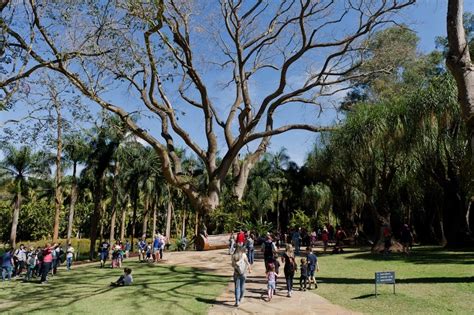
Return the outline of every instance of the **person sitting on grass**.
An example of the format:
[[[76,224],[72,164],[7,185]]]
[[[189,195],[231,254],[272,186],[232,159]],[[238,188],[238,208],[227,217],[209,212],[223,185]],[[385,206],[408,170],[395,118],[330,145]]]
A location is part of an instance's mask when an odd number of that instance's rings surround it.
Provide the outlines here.
[[[128,286],[132,284],[133,283],[133,279],[132,274],[131,276],[132,270],[129,268],[124,268],[124,274],[119,277],[117,281],[113,282],[111,282],[110,286],[116,287],[119,286]]]

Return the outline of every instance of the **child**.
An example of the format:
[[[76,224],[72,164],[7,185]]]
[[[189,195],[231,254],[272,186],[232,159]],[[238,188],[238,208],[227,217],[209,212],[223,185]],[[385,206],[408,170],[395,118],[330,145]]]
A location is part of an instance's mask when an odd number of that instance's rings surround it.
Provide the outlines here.
[[[278,275],[275,271],[275,265],[272,263],[271,262],[268,266],[268,270],[266,273],[268,284],[267,283],[268,293],[268,301],[271,301],[272,297],[273,297],[276,286],[276,280]]]
[[[146,249],[146,260],[149,262],[151,260],[152,254],[152,247],[150,242],[148,242]]]
[[[27,281],[31,280],[31,278],[37,265],[37,260],[38,260],[37,256],[37,252],[33,249],[35,248],[30,248],[27,259],[27,272],[26,279]]]
[[[116,246],[115,245],[112,254],[112,268],[120,267],[119,266],[119,259],[120,259],[119,255],[119,251],[120,249]]]
[[[308,289],[311,290],[311,285],[313,282],[316,289],[318,288],[317,280],[316,282],[315,275],[315,271],[319,273],[319,265],[317,257],[313,252],[312,247],[308,247],[307,250],[307,254],[306,258],[308,263],[308,274],[309,284]]]
[[[278,277],[279,273],[280,263],[278,259],[278,254],[275,254],[274,258],[274,262],[273,263],[275,267],[275,271],[276,275],[275,280],[275,288],[273,293],[275,296],[276,290],[276,286],[278,281]]]
[[[130,268],[124,268],[124,274],[121,276],[119,278],[116,282],[113,282],[109,285],[114,287],[119,286],[127,286],[132,284],[133,283],[133,279],[131,275],[132,271]]]
[[[301,273],[300,278],[300,291],[306,291],[308,276],[308,266],[306,258],[302,258],[301,261],[301,265],[300,269]]]

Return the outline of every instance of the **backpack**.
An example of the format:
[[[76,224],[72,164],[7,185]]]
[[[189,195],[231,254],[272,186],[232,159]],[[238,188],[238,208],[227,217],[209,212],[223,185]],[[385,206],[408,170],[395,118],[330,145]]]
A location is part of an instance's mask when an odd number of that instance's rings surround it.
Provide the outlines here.
[[[294,257],[289,257],[289,263],[290,261],[289,270],[290,272],[294,272],[298,269],[297,268],[296,262]]]
[[[273,249],[272,242],[265,242],[264,253],[264,257],[273,257]]]
[[[244,258],[243,254],[242,256],[236,263],[235,267],[235,271],[240,275],[244,275],[247,269],[247,265],[244,259]]]

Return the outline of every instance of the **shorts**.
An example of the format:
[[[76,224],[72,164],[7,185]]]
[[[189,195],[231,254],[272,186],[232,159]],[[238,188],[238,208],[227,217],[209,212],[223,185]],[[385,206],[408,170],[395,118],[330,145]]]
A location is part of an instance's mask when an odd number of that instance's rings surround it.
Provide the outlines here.
[[[308,272],[308,276],[311,278],[312,277],[314,277],[315,271],[315,269],[313,268],[309,268]]]
[[[101,260],[105,260],[104,261],[107,259],[108,253],[106,252],[101,252],[100,255]]]
[[[153,254],[155,254],[159,253],[160,249],[161,248],[154,248],[153,250]]]
[[[276,283],[273,281],[269,281],[267,286],[269,290],[270,289],[275,290],[276,286]]]

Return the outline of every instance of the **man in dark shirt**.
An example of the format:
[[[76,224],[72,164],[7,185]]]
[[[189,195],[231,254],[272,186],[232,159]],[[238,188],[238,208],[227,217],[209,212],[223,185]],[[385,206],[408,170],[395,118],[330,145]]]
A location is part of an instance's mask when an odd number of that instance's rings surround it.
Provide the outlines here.
[[[317,257],[313,252],[312,248],[308,246],[307,251],[307,255],[306,257],[308,265],[308,272],[309,284],[308,288],[310,291],[311,287],[311,283],[314,283],[316,289],[318,286],[315,277],[315,271],[319,272],[319,266]]]

